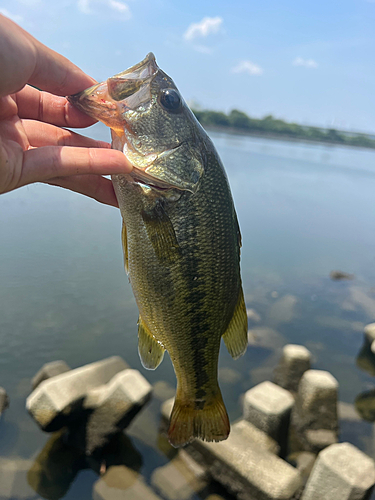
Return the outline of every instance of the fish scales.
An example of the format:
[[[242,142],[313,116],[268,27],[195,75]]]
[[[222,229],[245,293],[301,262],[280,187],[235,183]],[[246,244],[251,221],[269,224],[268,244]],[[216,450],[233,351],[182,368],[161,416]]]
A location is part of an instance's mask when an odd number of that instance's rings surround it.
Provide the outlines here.
[[[106,87],[101,84],[70,99],[76,106],[103,121],[112,128],[112,147],[123,151],[135,166],[132,174],[113,176],[113,182],[124,223],[124,248],[127,271],[140,313],[138,334],[140,355],[145,368],[157,368],[166,349],[171,357],[177,379],[177,392],[169,430],[169,439],[174,446],[180,446],[196,438],[218,441],[227,438],[229,431],[229,422],[217,380],[219,348],[222,335],[231,355],[236,358],[246,350],[247,319],[240,276],[240,232],[226,174],[212,142],[181,98],[172,80],[156,66],[153,56],[149,54],[144,61],[117,76],[122,78],[121,96],[125,96],[117,113],[123,120],[120,125],[116,116],[108,117],[99,106],[93,110],[92,95],[103,102],[103,87],[107,93],[104,100],[113,103],[108,96],[108,88],[114,83],[109,80]],[[163,99],[168,92],[179,99],[177,111],[173,107],[168,114],[169,101],[163,108]],[[139,89],[138,101],[127,90],[128,80]]]

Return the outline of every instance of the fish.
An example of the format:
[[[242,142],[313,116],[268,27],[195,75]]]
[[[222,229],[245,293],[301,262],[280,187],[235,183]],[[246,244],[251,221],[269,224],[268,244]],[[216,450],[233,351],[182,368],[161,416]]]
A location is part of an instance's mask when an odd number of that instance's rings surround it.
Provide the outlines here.
[[[218,382],[218,363],[221,337],[234,360],[243,355],[247,347],[247,317],[240,271],[241,233],[226,173],[213,143],[185,102],[172,79],[158,67],[154,55],[150,52],[144,60],[124,71],[69,98],[70,103],[90,116],[101,121],[111,129],[112,148],[122,151],[134,167],[130,174],[111,176],[123,220],[122,234],[125,268],[139,309],[138,332],[138,351],[144,368],[153,370],[162,362],[165,351],[169,353],[177,379],[176,393],[168,430],[168,441],[175,447],[183,446],[196,438],[207,441],[221,441],[229,436],[230,424]]]

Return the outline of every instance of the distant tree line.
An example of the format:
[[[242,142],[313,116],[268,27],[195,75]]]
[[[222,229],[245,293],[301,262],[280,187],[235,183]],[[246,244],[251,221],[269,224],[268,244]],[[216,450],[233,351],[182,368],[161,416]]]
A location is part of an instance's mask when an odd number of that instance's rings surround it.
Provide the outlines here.
[[[327,129],[316,127],[299,125],[295,123],[289,123],[283,120],[274,118],[271,114],[261,119],[251,118],[244,112],[234,109],[228,114],[218,111],[193,109],[194,114],[203,126],[225,127],[252,133],[268,135],[277,135],[292,138],[354,146],[371,148],[375,148],[375,139],[365,134],[345,132],[339,131],[333,128]]]

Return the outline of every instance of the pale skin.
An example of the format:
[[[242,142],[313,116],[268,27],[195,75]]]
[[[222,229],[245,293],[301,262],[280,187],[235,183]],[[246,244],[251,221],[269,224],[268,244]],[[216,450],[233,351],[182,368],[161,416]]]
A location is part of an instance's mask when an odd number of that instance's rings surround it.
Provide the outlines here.
[[[111,181],[102,176],[111,174],[128,173],[132,168],[124,155],[119,151],[111,149],[108,143],[91,139],[65,129],[65,127],[82,128],[92,125],[95,121],[85,115],[72,106],[64,96],[75,94],[97,82],[64,57],[45,46],[9,19],[0,14],[0,194],[8,192],[25,185],[37,182],[42,182],[63,187],[88,196],[108,205],[118,206]]]

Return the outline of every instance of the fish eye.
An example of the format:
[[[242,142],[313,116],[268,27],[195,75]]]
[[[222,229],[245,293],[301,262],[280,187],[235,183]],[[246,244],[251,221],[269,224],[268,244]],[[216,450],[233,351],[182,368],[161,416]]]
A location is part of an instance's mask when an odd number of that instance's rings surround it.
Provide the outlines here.
[[[178,92],[174,89],[163,89],[160,95],[160,102],[161,104],[166,110],[171,111],[178,111],[181,105],[181,98]]]

